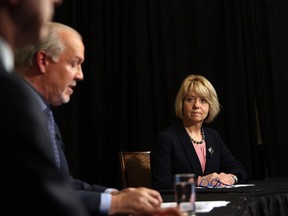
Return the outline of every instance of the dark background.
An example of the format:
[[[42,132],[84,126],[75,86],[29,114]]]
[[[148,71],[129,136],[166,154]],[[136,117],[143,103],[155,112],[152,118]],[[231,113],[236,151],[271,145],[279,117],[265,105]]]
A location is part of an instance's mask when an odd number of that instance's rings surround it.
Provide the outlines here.
[[[85,79],[80,82],[69,103],[55,109],[56,119],[61,129],[71,170],[74,176],[91,183],[95,183],[118,188],[122,188],[118,152],[150,150],[156,135],[175,121],[174,100],[183,79],[190,74],[200,74],[209,79],[216,89],[222,107],[219,116],[209,126],[219,131],[226,144],[235,156],[247,169],[250,180],[287,176],[288,164],[287,160],[288,146],[286,140],[288,132],[287,100],[288,88],[287,78],[288,62],[288,0],[109,0],[64,0],[63,5],[57,8],[54,20],[69,25],[81,33],[86,47],[83,68]]]

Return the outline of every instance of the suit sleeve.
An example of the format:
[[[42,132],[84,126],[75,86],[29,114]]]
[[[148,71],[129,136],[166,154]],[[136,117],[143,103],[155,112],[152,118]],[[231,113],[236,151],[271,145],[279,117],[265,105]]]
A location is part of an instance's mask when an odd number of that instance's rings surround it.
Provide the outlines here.
[[[74,177],[70,177],[70,179],[72,183],[73,187],[75,190],[90,191],[103,192],[107,189],[108,189],[107,187],[95,184],[93,184],[91,185],[81,180],[73,178]]]
[[[222,172],[229,173],[233,174],[237,176],[239,182],[243,182],[243,181],[247,180],[247,174],[246,170],[240,161],[236,160],[236,159],[231,152],[224,143],[224,142],[218,133],[217,134],[217,139],[216,139],[219,145],[220,153],[220,171]]]

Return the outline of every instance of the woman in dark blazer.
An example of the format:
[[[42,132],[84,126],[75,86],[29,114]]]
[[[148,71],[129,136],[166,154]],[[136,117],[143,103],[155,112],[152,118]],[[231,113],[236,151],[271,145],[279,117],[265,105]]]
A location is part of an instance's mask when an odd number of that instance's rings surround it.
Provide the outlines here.
[[[175,174],[184,173],[194,173],[196,177],[196,182],[197,186],[201,182],[210,182],[215,178],[224,184],[231,185],[246,180],[247,174],[245,169],[240,162],[236,160],[224,143],[218,132],[210,128],[203,126],[203,123],[209,123],[216,117],[219,112],[220,108],[216,91],[210,82],[205,77],[198,75],[190,75],[184,79],[177,95],[175,102],[175,107],[176,115],[180,120],[158,135],[155,143],[151,151],[151,162],[152,182],[153,188],[160,190],[173,188],[173,179]]]

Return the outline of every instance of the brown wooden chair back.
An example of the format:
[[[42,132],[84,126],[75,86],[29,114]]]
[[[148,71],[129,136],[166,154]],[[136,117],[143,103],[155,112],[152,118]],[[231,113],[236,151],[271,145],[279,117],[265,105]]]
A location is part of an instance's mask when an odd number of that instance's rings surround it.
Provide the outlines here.
[[[152,188],[151,187],[151,178],[150,157],[150,151],[140,151],[136,152],[119,152],[121,170],[123,187],[125,188],[130,187],[142,187],[140,186]]]

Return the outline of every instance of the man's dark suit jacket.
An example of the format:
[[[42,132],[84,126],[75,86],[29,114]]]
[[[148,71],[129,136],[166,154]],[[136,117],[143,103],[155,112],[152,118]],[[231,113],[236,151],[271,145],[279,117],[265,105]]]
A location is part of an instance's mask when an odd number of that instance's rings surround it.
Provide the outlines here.
[[[83,216],[87,215],[79,200],[75,198],[72,188],[67,179],[59,172],[54,164],[52,150],[49,146],[49,140],[42,114],[36,102],[26,86],[15,75],[6,73],[0,58],[0,97],[1,103],[0,107],[1,119],[1,147],[2,151],[1,158],[1,181],[2,189],[1,193],[2,199],[2,207],[1,211],[9,215],[14,215],[49,216],[53,215],[62,216]]]
[[[181,121],[179,121],[158,135],[151,151],[151,161],[152,183],[154,188],[160,190],[173,189],[173,179],[175,174],[182,173],[194,173],[196,177],[206,175],[215,172],[222,172],[234,174],[238,177],[239,182],[246,180],[247,174],[245,169],[240,162],[236,160],[224,143],[219,134],[214,130],[210,128],[204,127],[206,146],[206,165],[205,172],[203,173],[197,154],[185,129]]]
[[[69,177],[78,197],[82,200],[84,204],[89,211],[91,215],[97,215],[101,214],[100,209],[101,193],[105,191],[108,188],[106,187],[94,184],[92,185],[78,179],[73,178],[70,174],[70,172],[66,157],[65,158],[64,148],[64,144],[62,140],[62,137],[58,126],[55,122],[55,132],[58,149],[60,156],[60,160],[61,172],[68,176],[70,176]]]

